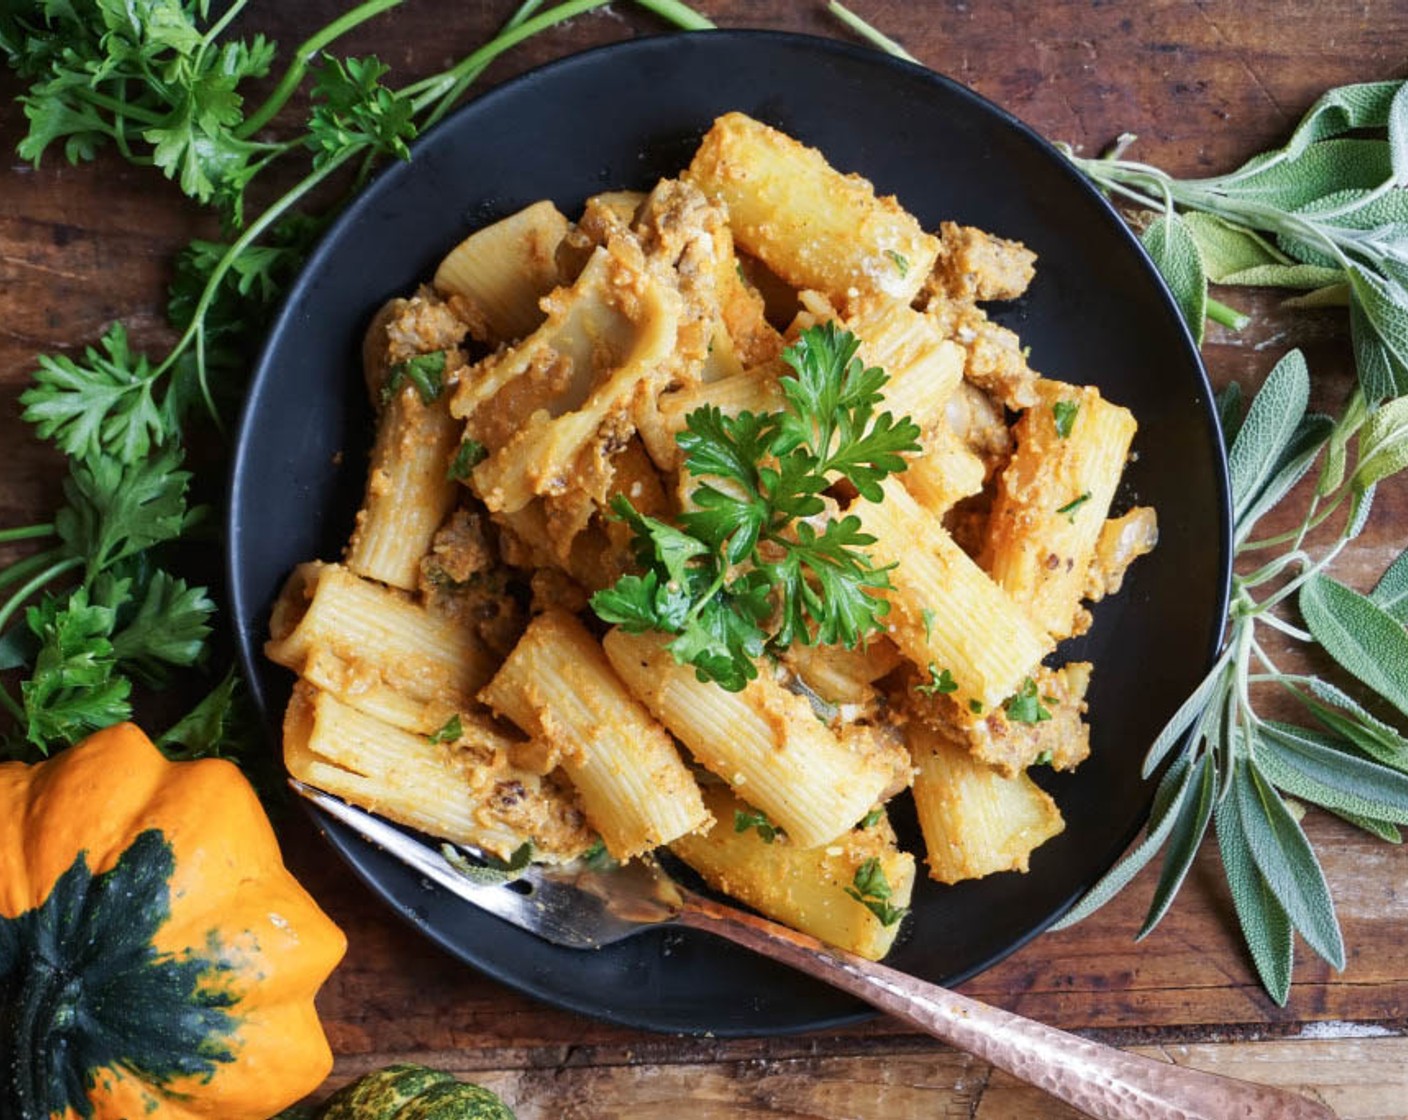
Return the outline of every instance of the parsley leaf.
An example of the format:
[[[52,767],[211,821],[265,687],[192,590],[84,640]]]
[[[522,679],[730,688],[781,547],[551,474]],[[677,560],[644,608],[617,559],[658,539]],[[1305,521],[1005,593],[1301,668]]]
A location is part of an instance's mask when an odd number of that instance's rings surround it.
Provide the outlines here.
[[[1034,723],[1050,720],[1052,716],[1050,711],[1042,704],[1035,681],[1029,676],[1017,691],[1003,703],[1003,707],[1009,719],[1015,722]]]
[[[462,721],[459,714],[455,713],[439,729],[429,736],[429,742],[437,744],[457,742],[463,735]]]
[[[935,664],[930,663],[928,669],[930,676],[930,681],[913,686],[915,691],[925,695],[948,694],[956,691],[958,686],[949,669],[945,668],[940,672]]]
[[[158,375],[145,355],[132,352],[124,325],[115,322],[100,339],[99,348],[86,347],[81,361],[62,355],[41,355],[31,385],[19,398],[25,409],[22,417],[35,425],[40,438],[52,438],[67,455],[82,459],[105,451],[128,463],[147,455],[152,447],[168,441],[179,424],[170,389],[158,393]]]
[[[1054,423],[1059,438],[1065,439],[1070,436],[1080,405],[1078,401],[1062,400],[1053,403],[1052,408]]]
[[[409,384],[415,387],[423,403],[428,405],[438,398],[444,389],[444,372],[446,364],[446,352],[441,350],[415,356],[392,366],[381,390],[381,401],[384,405],[400,392],[405,385]]]
[[[418,130],[413,118],[414,109],[411,101],[381,84],[380,80],[390,69],[374,57],[340,59],[324,53],[312,91],[314,106],[309,125],[308,145],[314,152],[314,166],[318,167],[352,147],[364,147],[370,151],[409,161],[410,153],[406,142],[417,135]]]
[[[878,857],[871,857],[863,861],[854,874],[853,885],[845,888],[847,894],[867,907],[884,926],[890,926],[901,920],[908,912],[908,907],[896,907],[888,901],[892,896],[892,889]]]
[[[166,666],[193,666],[202,655],[210,629],[209,620],[216,608],[203,587],[189,587],[185,581],[158,569],[133,592],[125,586],[128,582],[106,574],[99,576],[94,585],[94,595],[105,594],[118,610],[119,625],[112,639],[113,653],[120,663],[150,684],[161,685],[167,680]],[[128,617],[121,607],[136,603],[135,613]]]
[[[487,450],[483,444],[471,438],[466,438],[460,444],[447,470],[447,478],[456,481],[463,481],[469,478],[473,468],[487,457]]]
[[[131,681],[116,674],[116,659],[110,638],[115,622],[114,608],[90,602],[88,591],[81,587],[64,601],[48,595],[26,612],[26,624],[41,642],[30,678],[20,683],[27,739],[44,754],[54,742],[71,745],[91,732],[131,717]]]
[[[883,807],[876,807],[866,814],[859,823],[858,827],[864,829],[873,827],[879,823],[884,817],[884,811]]]
[[[765,814],[756,810],[734,809],[734,831],[739,834],[747,832],[750,828],[755,829],[764,843],[771,845],[783,832],[771,822]]]
[[[240,711],[239,679],[231,669],[221,681],[184,716],[157,738],[156,744],[169,759],[184,760],[209,757],[226,757],[241,750],[246,746],[239,717]]]
[[[179,536],[193,521],[196,515],[187,511],[185,493],[191,474],[178,469],[182,454],[176,449],[168,449],[147,460],[125,464],[104,455],[75,463],[63,489],[69,504],[55,517],[55,530],[71,555],[84,559],[88,581],[122,559]]]
[[[785,411],[728,416],[712,405],[691,412],[677,437],[688,473],[700,481],[676,527],[638,513],[623,496],[613,499],[613,512],[633,529],[640,575],[628,575],[592,597],[592,606],[603,620],[635,631],[654,630],[677,636],[668,647],[678,662],[694,665],[698,677],[737,692],[758,675],[754,661],[766,650],[783,650],[793,643],[854,645],[880,628],[889,604],[877,593],[889,586],[887,569],[875,566],[865,549],[874,542],[853,514],[814,522],[827,509],[821,493],[843,477],[866,497],[880,498],[880,480],[906,467],[902,454],[917,450],[918,427],[912,421],[874,412],[887,376],[878,367],[865,368],[855,356],[859,344],[855,336],[829,323],[807,329],[782,355],[796,375],[781,378]]]

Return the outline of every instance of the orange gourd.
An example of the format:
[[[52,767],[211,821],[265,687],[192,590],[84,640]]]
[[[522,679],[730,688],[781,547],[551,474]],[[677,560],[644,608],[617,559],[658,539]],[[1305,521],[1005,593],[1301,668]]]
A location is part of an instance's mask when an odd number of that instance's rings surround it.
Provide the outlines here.
[[[314,994],[345,953],[345,937],[284,867],[273,831],[248,781],[224,760],[170,762],[130,723],[106,729],[42,764],[0,763],[0,1115],[10,1120],[264,1120],[317,1087],[332,1067],[331,1053],[313,1005]]]

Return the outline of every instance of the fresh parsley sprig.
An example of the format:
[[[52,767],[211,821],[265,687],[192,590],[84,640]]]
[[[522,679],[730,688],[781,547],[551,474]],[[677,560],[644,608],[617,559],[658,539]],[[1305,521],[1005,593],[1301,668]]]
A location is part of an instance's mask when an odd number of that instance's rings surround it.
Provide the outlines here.
[[[805,329],[782,356],[794,373],[779,379],[787,407],[783,411],[729,416],[710,405],[690,413],[677,439],[685,453],[684,468],[701,483],[691,492],[692,507],[679,515],[677,527],[639,513],[620,495],[613,502],[614,511],[634,529],[636,557],[643,573],[626,575],[590,600],[599,617],[633,632],[652,630],[676,636],[668,647],[679,662],[693,665],[699,678],[736,692],[757,676],[756,660],[766,651],[784,649],[794,643],[854,645],[880,628],[889,604],[877,593],[889,587],[887,569],[874,565],[865,549],[874,542],[855,515],[827,516],[819,528],[814,521],[828,511],[822,493],[844,479],[864,498],[880,500],[882,479],[905,468],[904,453],[918,450],[919,429],[911,420],[876,411],[887,375],[859,361],[855,336],[831,322]]]
[[[891,901],[893,889],[878,857],[870,857],[861,863],[853,877],[853,883],[845,888],[845,893],[866,907],[886,927],[896,924],[908,913],[908,908],[894,905]]]
[[[119,321],[79,355],[40,356],[32,386],[21,397],[25,418],[71,458],[65,506],[50,523],[0,530],[0,542],[49,541],[50,545],[0,570],[0,670],[20,670],[18,692],[0,685],[0,709],[10,717],[4,752],[32,758],[131,714],[132,681],[159,682],[169,668],[203,661],[212,605],[205,591],[153,566],[147,553],[185,534],[197,515],[185,505],[189,474],[180,468],[185,425],[198,402],[218,424],[221,398],[234,398],[269,318],[325,222],[299,209],[344,168],[355,171],[343,195],[356,190],[377,158],[408,158],[410,141],[447,111],[494,58],[533,35],[604,4],[607,0],[567,0],[540,12],[541,0],[525,0],[497,36],[446,70],[395,89],[386,84],[387,68],[375,58],[339,58],[327,50],[339,37],[402,0],[363,0],[300,44],[267,98],[247,113],[245,87],[272,72],[277,48],[261,35],[236,40],[227,33],[248,0],[234,0],[211,22],[208,0],[73,0],[61,4],[22,0],[0,9],[0,55],[27,84],[19,100],[29,125],[19,154],[36,163],[58,148],[72,164],[87,161],[108,145],[130,164],[156,167],[194,201],[217,208],[224,239],[194,241],[178,260],[167,311],[179,339],[158,361],[137,350]],[[173,757],[227,752],[237,687],[227,675],[198,706],[157,741]],[[296,182],[251,219],[245,218],[249,185],[271,168],[302,162]],[[261,134],[311,76],[310,111],[303,126],[276,140]],[[642,5],[675,24],[708,25],[674,0],[642,0]],[[437,373],[423,364],[405,373],[423,394],[434,391]]]

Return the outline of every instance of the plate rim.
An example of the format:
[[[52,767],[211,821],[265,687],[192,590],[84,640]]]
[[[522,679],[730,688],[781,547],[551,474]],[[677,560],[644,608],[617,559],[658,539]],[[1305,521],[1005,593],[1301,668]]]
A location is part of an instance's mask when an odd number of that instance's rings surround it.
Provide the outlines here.
[[[1175,329],[1184,360],[1202,392],[1198,404],[1208,435],[1216,486],[1217,526],[1218,620],[1205,660],[1205,669],[1212,665],[1223,643],[1232,576],[1232,504],[1225,443],[1217,416],[1215,395],[1201,354],[1171,292],[1142,245],[1114,206],[1047,138],[1004,107],[948,75],[861,44],[817,35],[774,30],[718,28],[641,36],[599,45],[547,61],[506,79],[456,108],[410,144],[411,158],[382,167],[325,230],[289,288],[265,336],[244,391],[227,476],[224,557],[224,575],[237,657],[278,772],[283,773],[276,714],[270,711],[259,673],[262,639],[237,572],[242,532],[234,498],[242,487],[258,387],[268,378],[283,336],[296,326],[293,309],[348,230],[411,170],[419,150],[459,127],[461,117],[494,111],[493,103],[579,67],[600,65],[602,57],[669,51],[688,41],[769,43],[832,54],[908,75],[956,97],[1015,133],[1082,193],[1135,258]],[[365,867],[362,856],[373,847],[311,804],[299,801],[319,832],[381,904],[459,962],[512,989],[547,1004],[619,1026],[648,1031],[739,1038],[775,1037],[847,1026],[880,1014],[867,1006],[794,1025],[680,1027],[613,1010],[608,1003],[589,1003],[534,982],[532,975],[493,972],[469,958],[447,933],[407,912]],[[1156,783],[1148,780],[1146,804],[1113,855],[1029,930],[942,981],[954,987],[989,969],[1048,930],[1114,866],[1145,826]],[[1177,755],[1171,750],[1160,771]]]

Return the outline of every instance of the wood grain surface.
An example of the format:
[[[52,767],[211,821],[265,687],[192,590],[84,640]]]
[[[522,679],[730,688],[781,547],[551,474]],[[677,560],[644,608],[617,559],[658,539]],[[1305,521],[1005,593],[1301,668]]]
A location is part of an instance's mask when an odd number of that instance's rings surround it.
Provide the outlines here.
[[[620,1029],[534,1002],[451,960],[385,911],[296,815],[280,824],[288,862],[350,937],[351,949],[318,1002],[339,1063],[326,1089],[391,1060],[423,1061],[469,1076],[501,1092],[522,1118],[806,1117],[817,1120],[964,1117],[998,1120],[1076,1115],[972,1059],[881,1019],[835,1032],[751,1041],[671,1037]],[[1148,872],[1104,910],[1073,930],[1046,934],[963,986],[967,994],[1037,1019],[1172,1061],[1308,1091],[1348,1118],[1408,1118],[1408,856],[1317,812],[1305,820],[1334,893],[1350,957],[1338,974],[1299,945],[1291,997],[1283,1009],[1264,996],[1240,942],[1215,851],[1205,847],[1173,912],[1149,938],[1135,942],[1155,877]],[[1133,154],[1183,176],[1226,170],[1282,137],[1325,86],[1407,75],[1408,4],[1255,0],[1159,0],[1150,3],[856,0],[853,5],[931,67],[973,87],[1050,137],[1096,153],[1124,130],[1139,134]],[[0,145],[9,155],[0,180],[0,527],[48,518],[60,488],[60,458],[32,438],[15,402],[39,353],[81,348],[119,317],[149,349],[163,344],[162,295],[173,253],[192,236],[214,233],[214,223],[154,174],[107,157],[77,168],[53,159],[36,171],[13,155],[23,124],[9,76],[0,80]],[[1301,346],[1310,360],[1318,407],[1335,409],[1353,380],[1346,323],[1340,311],[1285,312],[1271,295],[1237,290],[1217,294],[1256,317],[1239,335],[1213,327],[1204,353],[1214,382],[1254,387],[1287,348]],[[347,53],[377,52],[401,79],[432,72],[482,42],[515,6],[510,1],[412,2],[342,43]],[[623,1],[531,42],[490,69],[484,85],[583,47],[664,30],[660,21]],[[1408,540],[1408,485],[1384,486],[1370,530],[1336,568],[1345,582],[1366,589]],[[697,7],[725,28],[760,27],[845,36],[817,1],[701,0]],[[253,3],[241,21],[290,46],[342,7],[318,0],[299,4]],[[1285,644],[1276,653],[1324,670]]]

